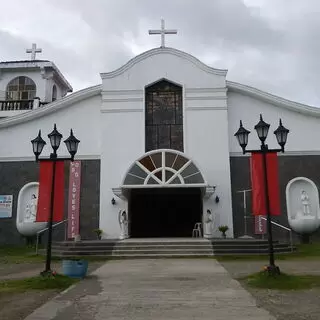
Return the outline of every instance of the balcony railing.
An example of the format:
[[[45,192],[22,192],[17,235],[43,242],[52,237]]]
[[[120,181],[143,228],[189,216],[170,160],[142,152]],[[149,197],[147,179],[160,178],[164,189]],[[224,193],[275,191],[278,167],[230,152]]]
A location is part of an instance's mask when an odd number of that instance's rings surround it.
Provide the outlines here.
[[[0,101],[0,110],[3,111],[8,111],[27,110],[32,110],[33,108],[34,100],[6,100],[4,101]]]

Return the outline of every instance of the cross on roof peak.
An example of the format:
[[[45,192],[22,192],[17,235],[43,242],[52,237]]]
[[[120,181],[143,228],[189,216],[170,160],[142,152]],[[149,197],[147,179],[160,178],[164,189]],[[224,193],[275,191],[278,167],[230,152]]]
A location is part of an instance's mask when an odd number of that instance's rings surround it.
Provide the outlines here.
[[[165,29],[165,20],[163,19],[161,19],[161,29],[153,30],[149,30],[149,34],[152,35],[156,35],[160,34],[161,36],[161,47],[165,47],[165,35],[168,34],[177,34],[177,30],[175,29]]]
[[[41,48],[37,48],[37,46],[35,42],[34,44],[33,42],[32,47],[31,49],[26,49],[26,53],[31,53],[31,60],[35,60],[36,58],[36,53],[41,53],[42,51],[42,49]]]

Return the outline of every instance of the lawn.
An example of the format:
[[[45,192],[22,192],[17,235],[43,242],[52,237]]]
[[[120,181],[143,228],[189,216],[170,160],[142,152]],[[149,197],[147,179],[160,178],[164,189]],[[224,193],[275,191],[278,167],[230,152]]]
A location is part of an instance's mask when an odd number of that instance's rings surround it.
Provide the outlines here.
[[[35,248],[31,247],[2,246],[4,247],[0,247],[0,263],[3,264],[9,263],[13,264],[26,263],[34,263],[41,262],[45,261],[43,256],[39,256],[35,254]]]
[[[35,247],[17,246],[8,246],[4,247],[0,247],[0,264],[10,264],[33,263],[44,263],[45,259],[46,259],[46,255],[35,255]],[[95,262],[111,260],[109,257],[103,257],[87,256],[83,257],[74,256],[73,259],[83,259]],[[62,260],[62,258],[52,256],[52,261],[58,261]]]
[[[270,275],[266,272],[262,271],[262,272],[257,273],[247,276],[243,278],[239,278],[238,280],[243,280],[248,286],[258,288],[264,289],[283,290],[298,290],[309,289],[317,287],[320,287],[320,276],[310,275],[291,275],[283,273],[279,275]]]
[[[56,274],[54,277],[45,277],[41,276],[33,277],[25,279],[13,280],[8,280],[0,281],[0,294],[7,293],[13,293],[22,292],[30,290],[49,290],[56,289],[63,290],[67,288],[71,285],[75,283],[80,280]]]

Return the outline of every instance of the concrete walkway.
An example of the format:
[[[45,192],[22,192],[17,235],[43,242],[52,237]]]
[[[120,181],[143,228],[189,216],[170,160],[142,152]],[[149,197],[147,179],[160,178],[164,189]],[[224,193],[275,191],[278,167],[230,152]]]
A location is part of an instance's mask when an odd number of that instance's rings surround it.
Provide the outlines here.
[[[244,320],[275,320],[266,310],[257,307],[255,301],[249,293],[241,287],[239,283],[231,278],[225,269],[216,261],[212,259],[182,259],[170,260],[160,259],[158,260],[134,260],[110,261],[98,269],[90,276],[75,286],[46,304],[29,316],[24,320],[93,320],[97,319],[120,320],[138,320],[142,319],[163,320],[177,319]]]

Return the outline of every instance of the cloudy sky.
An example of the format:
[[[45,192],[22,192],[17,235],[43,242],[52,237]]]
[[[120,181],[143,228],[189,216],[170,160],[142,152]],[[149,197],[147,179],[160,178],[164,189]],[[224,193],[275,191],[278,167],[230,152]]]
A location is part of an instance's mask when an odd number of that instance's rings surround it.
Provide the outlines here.
[[[178,29],[178,35],[169,35],[166,39],[166,45],[188,52],[213,67],[229,69],[228,80],[244,83],[296,101],[320,106],[320,0],[128,0],[12,0],[1,3],[0,36],[0,60],[28,59],[25,49],[35,42],[44,50],[37,58],[52,60],[59,67],[76,91],[82,88],[100,83],[99,73],[111,71],[119,67],[135,55],[152,48],[160,46],[159,36],[148,36],[148,29],[156,29],[160,27],[160,19],[165,18],[167,28]]]

